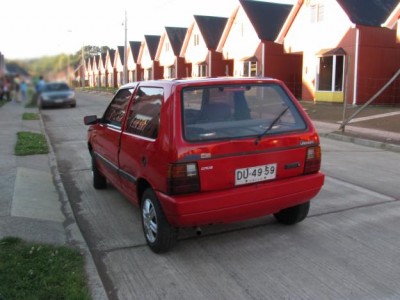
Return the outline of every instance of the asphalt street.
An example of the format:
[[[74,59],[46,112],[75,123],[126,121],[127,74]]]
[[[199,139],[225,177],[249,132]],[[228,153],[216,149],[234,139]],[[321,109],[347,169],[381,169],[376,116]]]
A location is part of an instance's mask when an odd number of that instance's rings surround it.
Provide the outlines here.
[[[321,112],[330,106],[304,105],[320,131],[323,153],[323,170],[327,176],[323,190],[312,203],[310,215],[300,226],[287,227],[276,224],[272,218],[268,217],[237,224],[211,226],[204,229],[204,234],[200,237],[190,230],[182,231],[177,248],[165,255],[155,255],[146,247],[140,223],[140,212],[111,187],[104,191],[95,191],[91,185],[90,159],[86,147],[86,128],[81,121],[85,114],[102,114],[111,96],[107,95],[80,93],[77,109],[62,108],[41,111],[41,121],[21,121],[22,112],[36,112],[18,103],[8,103],[0,109],[1,142],[0,147],[0,185],[1,193],[0,238],[9,235],[18,236],[31,241],[72,245],[80,248],[86,254],[88,279],[94,299],[399,299],[400,295],[398,284],[400,277],[398,250],[400,246],[399,233],[400,214],[398,185],[399,171],[399,123],[393,124],[390,130],[349,125],[344,134],[338,130],[338,119],[321,120],[315,116],[317,111]],[[51,154],[17,158],[13,152],[17,131],[26,130],[45,133],[51,146]],[[388,113],[380,111],[362,117],[370,117]],[[377,121],[371,118],[361,122]],[[390,115],[379,119],[397,117]]]

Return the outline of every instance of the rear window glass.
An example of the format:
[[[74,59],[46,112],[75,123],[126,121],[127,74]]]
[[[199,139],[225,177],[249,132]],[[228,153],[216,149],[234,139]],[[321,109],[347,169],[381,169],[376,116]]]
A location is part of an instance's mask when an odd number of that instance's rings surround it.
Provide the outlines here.
[[[70,89],[68,85],[65,83],[48,83],[50,84],[46,84],[43,88],[43,91],[65,91]]]
[[[292,131],[300,131],[306,129],[306,125],[293,102],[279,84],[274,84],[255,85],[233,85],[185,88],[182,92],[183,120],[184,136],[187,141],[200,141],[218,139],[236,138],[266,135],[284,133]]]

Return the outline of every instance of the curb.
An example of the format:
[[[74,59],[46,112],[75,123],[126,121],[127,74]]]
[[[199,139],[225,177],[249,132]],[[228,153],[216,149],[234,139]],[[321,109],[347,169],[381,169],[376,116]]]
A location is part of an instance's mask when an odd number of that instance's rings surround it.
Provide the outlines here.
[[[364,138],[351,136],[340,133],[332,132],[328,133],[319,133],[320,136],[323,137],[332,139],[346,142],[350,142],[359,145],[366,146],[383,150],[400,153],[400,145],[392,144],[385,142],[376,141],[371,139]]]
[[[89,290],[93,299],[108,299],[106,291],[95,264],[93,257],[76,221],[74,213],[71,207],[69,199],[65,189],[59,172],[55,154],[45,127],[40,110],[38,109],[40,128],[46,139],[49,149],[48,158],[49,164],[55,187],[59,195],[61,204],[61,211],[65,217],[64,226],[66,233],[67,243],[78,248],[85,257],[85,267]]]

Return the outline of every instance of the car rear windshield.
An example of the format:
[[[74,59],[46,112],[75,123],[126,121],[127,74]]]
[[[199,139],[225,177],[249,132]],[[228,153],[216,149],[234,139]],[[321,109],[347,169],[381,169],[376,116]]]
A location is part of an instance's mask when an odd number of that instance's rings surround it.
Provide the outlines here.
[[[184,88],[182,92],[183,124],[184,138],[189,141],[200,141],[220,139],[227,139],[247,137],[261,137],[274,134],[286,133],[293,131],[301,131],[306,129],[306,124],[293,102],[282,87],[278,84],[251,84],[249,85],[228,85]]]

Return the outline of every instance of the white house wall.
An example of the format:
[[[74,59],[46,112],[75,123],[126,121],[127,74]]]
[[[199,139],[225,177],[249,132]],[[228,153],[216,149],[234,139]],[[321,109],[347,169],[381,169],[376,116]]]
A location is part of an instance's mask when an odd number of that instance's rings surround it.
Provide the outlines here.
[[[324,49],[330,49],[338,47],[338,41],[341,41],[352,26],[352,24],[348,17],[338,3],[334,0],[310,0],[308,5],[304,3],[289,30],[284,40],[284,48],[286,53],[303,53],[303,68],[302,73],[303,79],[303,83],[311,89],[315,89],[316,81],[316,74],[318,63],[318,52]],[[322,22],[314,23],[311,22],[311,11],[310,4],[316,4],[319,3],[324,4],[324,13]]]
[[[164,66],[166,67],[171,66],[175,64],[175,60],[176,58],[172,48],[172,46],[167,36],[167,34],[164,40],[163,38],[162,51],[161,49],[159,60],[160,66]]]
[[[311,5],[303,4],[289,31],[284,40],[284,45],[285,51],[289,53],[308,52],[312,52],[316,53],[322,49],[337,48],[337,42],[342,39],[352,25],[352,24],[348,17],[338,3],[334,0],[311,0],[310,3],[322,3],[324,6],[324,14],[323,21],[316,23],[311,23]]]
[[[203,62],[206,60],[208,53],[208,49],[206,45],[203,37],[196,23],[195,24],[189,40],[185,55],[185,59],[187,63],[198,64]],[[199,36],[199,44],[197,45],[194,44],[194,38],[196,35]]]
[[[224,59],[234,59],[234,76],[241,76],[243,73],[243,58],[251,57],[255,55],[257,49],[260,43],[260,40],[256,33],[254,28],[242,7],[240,7],[234,20],[230,31],[225,42],[223,49],[223,55]]]
[[[143,50],[143,54],[141,62],[141,65],[143,69],[151,69],[153,66],[153,60],[152,60],[147,46],[146,44]]]

